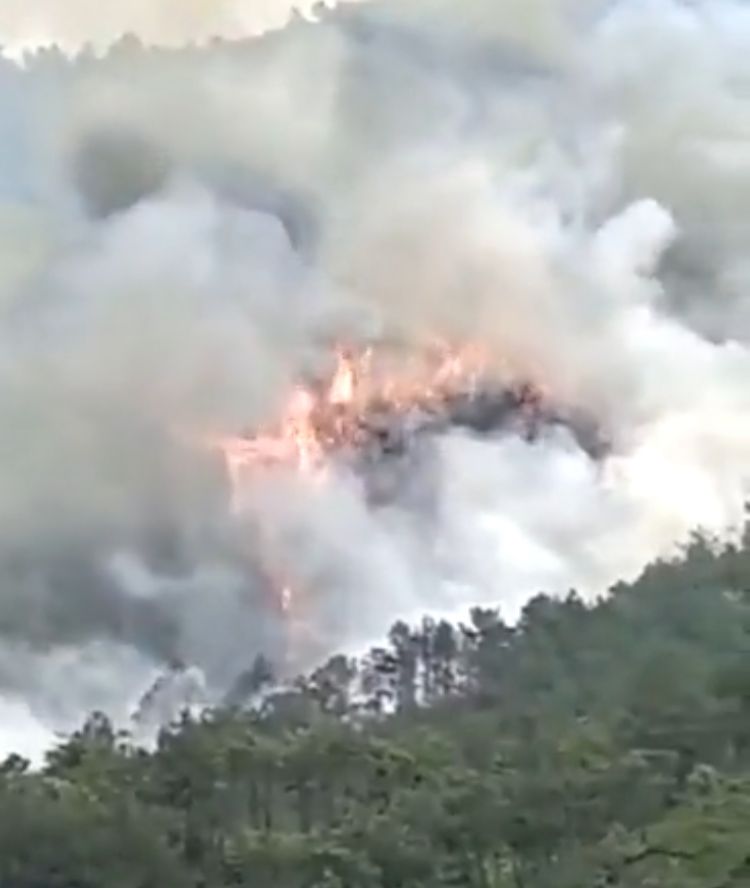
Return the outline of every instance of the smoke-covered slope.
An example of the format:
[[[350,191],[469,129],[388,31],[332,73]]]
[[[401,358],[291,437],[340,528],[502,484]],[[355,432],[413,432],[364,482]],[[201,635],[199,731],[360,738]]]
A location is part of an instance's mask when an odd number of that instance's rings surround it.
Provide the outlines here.
[[[381,2],[347,5],[257,39],[171,50],[122,41],[100,59],[44,52],[23,66],[0,66],[0,634],[0,680],[10,707],[27,706],[44,725],[66,726],[95,705],[126,713],[161,669],[176,658],[202,671],[208,693],[222,693],[260,650],[299,666],[337,645],[357,644],[381,632],[394,617],[429,609],[456,613],[469,601],[500,602],[509,617],[538,588],[594,594],[671,547],[699,522],[723,531],[740,519],[750,459],[747,226],[750,192],[747,140],[750,16],[741,2],[463,2]],[[445,428],[432,436],[427,477],[406,469],[430,495],[373,503],[360,474],[340,466],[319,486],[292,472],[271,472],[254,481],[242,514],[232,513],[221,460],[206,442],[274,422],[298,381],[330,362],[332,342],[398,340],[408,351],[432,336],[484,348],[488,383],[503,390],[531,382],[560,417],[582,417],[607,444],[605,455],[563,424],[549,424],[530,441],[511,427]],[[125,28],[170,46],[216,33],[235,38],[253,29],[225,3],[205,18],[196,5],[135,4],[128,16],[29,2],[2,5],[0,28],[8,43],[45,38],[106,41]],[[293,617],[279,610],[277,571],[290,575],[297,599]]]

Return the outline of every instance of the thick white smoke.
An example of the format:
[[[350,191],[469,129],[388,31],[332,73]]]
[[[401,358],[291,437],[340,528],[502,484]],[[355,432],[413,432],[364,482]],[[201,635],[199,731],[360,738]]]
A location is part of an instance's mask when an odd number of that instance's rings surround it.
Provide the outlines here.
[[[463,2],[375,0],[341,7],[259,38],[213,46],[159,49],[121,41],[101,60],[44,53],[24,66],[0,65],[0,532],[0,685],[18,730],[68,728],[89,708],[125,712],[165,663],[180,660],[201,670],[209,697],[225,690],[260,650],[279,656],[290,643],[310,657],[376,637],[395,618],[430,611],[458,614],[470,603],[499,603],[511,618],[531,593],[577,587],[590,596],[674,547],[698,524],[726,532],[741,521],[750,470],[750,309],[748,287],[750,12],[737,0]],[[369,506],[362,482],[343,470],[322,488],[275,476],[253,491],[245,519],[230,516],[221,467],[202,442],[272,417],[297,376],[324,363],[336,336],[415,338],[436,333],[486,344],[500,381],[536,380],[562,408],[593,416],[612,444],[607,460],[595,462],[563,428],[531,444],[510,433],[488,437],[454,431],[438,437],[406,496],[384,509]],[[25,1],[1,4],[0,31],[6,45],[56,41],[68,49],[89,39],[101,47],[132,30],[148,45],[243,37],[272,23],[249,17],[250,4],[145,3],[107,7]],[[304,592],[304,618],[288,632],[271,607],[255,565],[259,514],[273,555]]]

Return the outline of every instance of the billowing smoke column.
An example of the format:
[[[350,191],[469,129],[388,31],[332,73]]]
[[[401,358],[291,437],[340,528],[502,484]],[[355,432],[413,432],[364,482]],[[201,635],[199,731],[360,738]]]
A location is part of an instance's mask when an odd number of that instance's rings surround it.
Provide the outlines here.
[[[116,43],[102,58],[51,51],[0,67],[0,678],[5,741],[31,749],[96,707],[123,719],[167,666],[182,663],[180,699],[219,700],[261,651],[289,670],[377,637],[393,619],[429,611],[458,615],[469,603],[499,603],[509,618],[536,591],[597,593],[675,546],[697,525],[728,533],[741,519],[750,462],[750,318],[748,288],[750,11],[739,0],[626,2],[381,0],[347,4],[254,39],[240,40],[271,23],[248,15],[247,4],[154,2],[96,8],[30,0],[1,4],[0,29],[10,47],[59,39],[67,49],[90,38],[99,49],[127,29],[142,35]],[[398,346],[397,380],[433,342],[482,352],[481,371],[457,374],[469,387],[425,402],[422,394],[394,411],[394,388],[386,388],[385,431],[368,401],[363,444],[359,409],[324,434],[294,395],[323,399],[342,344],[379,357]],[[255,459],[270,444],[280,460]],[[434,373],[418,389],[435,390]]]

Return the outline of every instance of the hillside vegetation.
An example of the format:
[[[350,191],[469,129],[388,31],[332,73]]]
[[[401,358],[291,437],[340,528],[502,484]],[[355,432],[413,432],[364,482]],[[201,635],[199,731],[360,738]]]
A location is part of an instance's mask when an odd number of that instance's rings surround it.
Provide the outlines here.
[[[50,754],[43,770],[34,773],[20,757],[5,761],[0,779],[0,882],[2,888],[415,888],[466,886],[470,888],[726,888],[750,885],[750,543],[719,548],[698,536],[677,561],[651,565],[635,583],[618,585],[604,600],[588,607],[574,595],[560,601],[541,596],[529,602],[518,625],[508,626],[495,611],[476,609],[468,627],[426,621],[416,628],[395,624],[386,645],[357,662],[337,656],[289,691],[271,693],[272,675],[262,659],[248,672],[230,707],[164,730],[154,752],[138,750],[99,714]]]

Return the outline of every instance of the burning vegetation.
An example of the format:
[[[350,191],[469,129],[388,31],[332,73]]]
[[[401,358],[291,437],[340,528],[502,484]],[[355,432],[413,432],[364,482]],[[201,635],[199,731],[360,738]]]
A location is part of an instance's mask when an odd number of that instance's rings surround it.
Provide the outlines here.
[[[313,481],[322,482],[335,463],[344,460],[360,465],[373,454],[384,459],[405,452],[419,435],[461,426],[479,433],[493,433],[509,425],[532,442],[545,425],[567,423],[593,457],[603,455],[604,447],[599,435],[553,408],[541,385],[528,383],[502,386],[492,372],[490,357],[482,346],[474,343],[456,347],[439,340],[407,360],[370,348],[359,350],[340,346],[335,353],[335,370],[324,383],[298,384],[289,395],[276,422],[255,432],[218,438],[215,443],[223,456],[231,486],[233,507],[241,512],[243,490],[259,472],[281,466]]]
[[[361,451],[396,427],[407,425],[422,426],[441,414],[452,399],[474,396],[488,362],[483,350],[474,346],[453,349],[441,342],[427,349],[418,357],[396,363],[393,358],[368,347],[360,351],[347,347],[337,348],[335,370],[326,382],[295,386],[283,407],[279,421],[257,433],[221,439],[218,445],[224,456],[237,504],[243,484],[254,471],[274,466],[286,466],[307,477],[323,478],[333,459]]]

